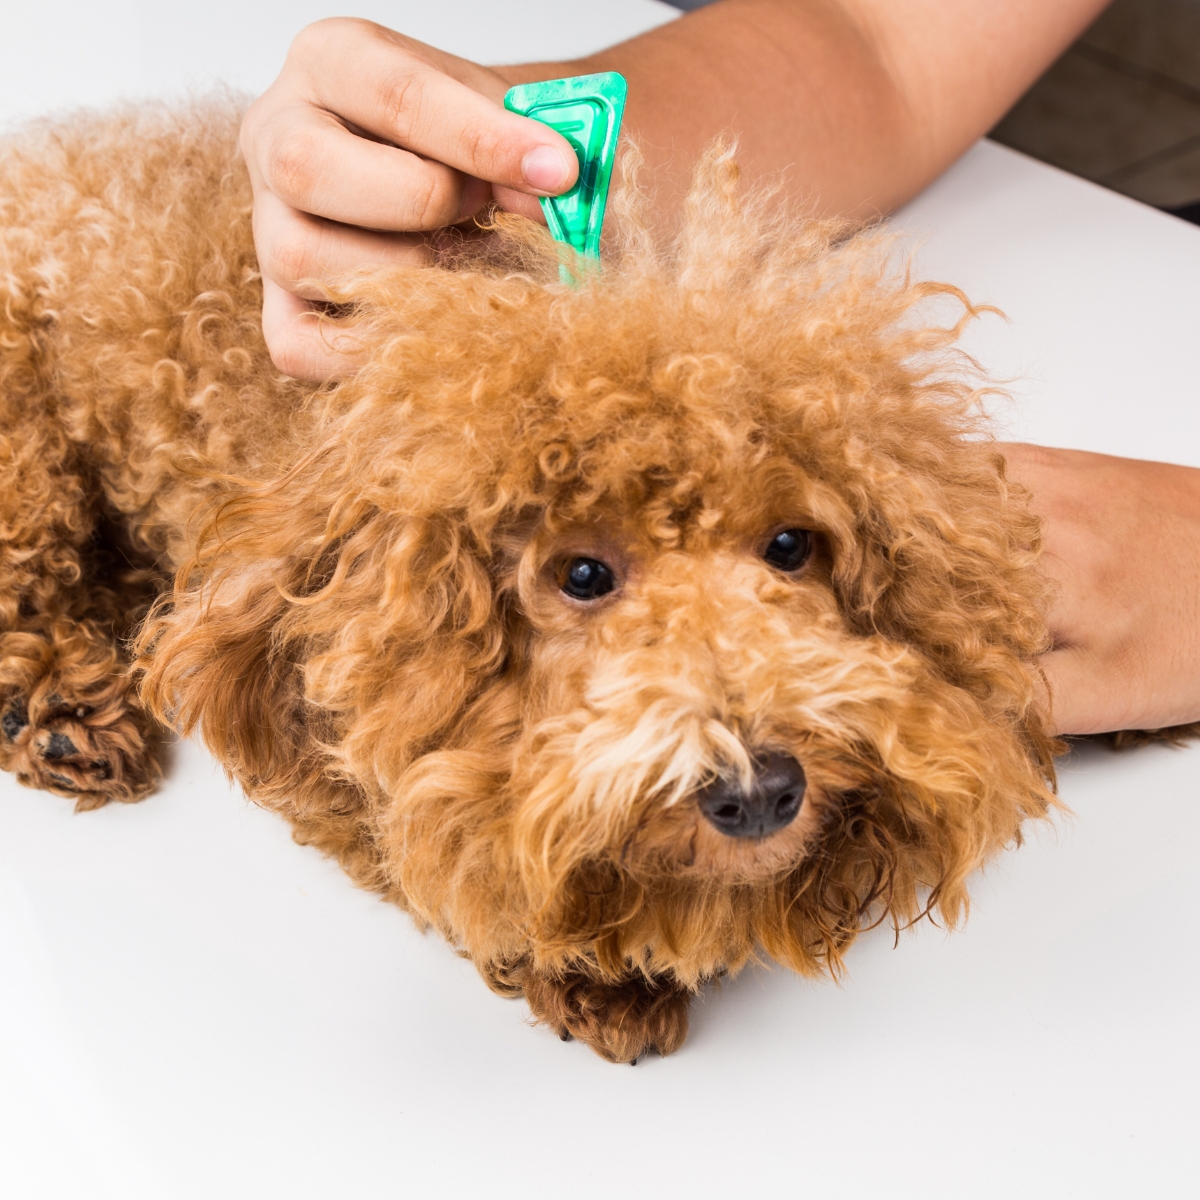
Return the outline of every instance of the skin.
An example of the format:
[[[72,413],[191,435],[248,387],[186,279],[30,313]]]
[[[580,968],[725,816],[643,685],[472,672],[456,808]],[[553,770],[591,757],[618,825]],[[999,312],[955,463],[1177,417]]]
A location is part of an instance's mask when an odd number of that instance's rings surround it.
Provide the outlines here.
[[[575,157],[556,132],[501,109],[502,96],[513,83],[607,70],[623,72],[631,87],[625,127],[643,147],[663,225],[669,225],[682,195],[685,170],[714,135],[733,133],[748,177],[781,179],[784,197],[815,212],[869,218],[890,211],[920,191],[990,127],[1101,10],[1103,0],[730,0],[580,60],[485,68],[369,22],[338,17],[307,27],[295,39],[278,79],[248,111],[240,140],[254,189],[254,234],[264,278],[263,332],[279,369],[312,381],[338,377],[355,365],[321,338],[310,307],[327,279],[365,266],[426,261],[425,232],[468,220],[491,202],[541,220],[536,197],[565,191],[575,181]],[[1044,660],[1056,729],[1069,734],[1167,726],[1200,719],[1200,470],[1067,451],[1006,446],[1011,475],[1028,486],[1046,523],[1047,568],[1060,587],[1050,619],[1055,644]]]
[[[1035,509],[1046,517],[1044,566],[1060,588],[1049,618],[1056,648],[1042,658],[1052,692],[1054,724],[1060,732],[1085,734],[1120,729],[1158,729],[1200,719],[1200,470],[1078,451],[1009,444],[1004,448],[1010,473],[1032,490]]]

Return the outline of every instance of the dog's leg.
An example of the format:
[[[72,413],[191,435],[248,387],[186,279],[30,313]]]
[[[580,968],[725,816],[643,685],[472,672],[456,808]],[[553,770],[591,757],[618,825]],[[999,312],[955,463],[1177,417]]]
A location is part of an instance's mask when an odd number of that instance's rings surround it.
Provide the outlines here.
[[[665,1056],[680,1047],[687,1035],[690,992],[672,981],[635,974],[617,982],[606,982],[581,974],[558,976],[526,970],[522,977],[523,992],[536,1019],[566,1040],[574,1038],[584,1042],[603,1057],[613,1062],[634,1063],[651,1050]]]
[[[111,626],[91,617],[59,616],[0,634],[0,766],[15,773],[21,783],[76,799],[77,810],[93,809],[111,800],[135,801],[152,791],[161,773],[158,759],[159,731],[134,696],[126,664],[113,638]]]
[[[95,808],[110,800],[135,801],[151,791],[159,776],[157,726],[137,702],[121,643],[139,606],[148,597],[147,572],[133,569],[116,547],[99,514],[98,492],[54,416],[52,402],[33,388],[12,387],[0,397],[0,769],[13,771],[22,783],[74,798],[79,809]]]

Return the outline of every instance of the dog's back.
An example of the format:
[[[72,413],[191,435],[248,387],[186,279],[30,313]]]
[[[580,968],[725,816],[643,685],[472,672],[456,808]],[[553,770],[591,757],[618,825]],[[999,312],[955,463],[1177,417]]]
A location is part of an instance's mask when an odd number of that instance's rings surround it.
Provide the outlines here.
[[[0,422],[12,441],[38,444],[37,462],[47,482],[57,471],[100,485],[108,505],[140,528],[158,531],[155,553],[175,548],[169,533],[186,525],[186,514],[196,504],[194,473],[178,470],[190,457],[205,469],[253,476],[280,462],[280,446],[305,390],[274,372],[261,337],[261,287],[251,235],[249,182],[235,146],[239,113],[235,100],[222,100],[179,110],[142,105],[111,113],[33,124],[0,145]],[[16,469],[9,460],[3,491],[26,517],[43,506],[28,503],[34,463]]]

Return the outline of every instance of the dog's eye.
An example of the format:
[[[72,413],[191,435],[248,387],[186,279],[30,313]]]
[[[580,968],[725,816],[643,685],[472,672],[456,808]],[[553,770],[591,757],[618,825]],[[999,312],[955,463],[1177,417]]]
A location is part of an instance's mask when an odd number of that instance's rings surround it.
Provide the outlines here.
[[[812,540],[810,532],[800,529],[787,529],[778,533],[765,549],[763,557],[769,564],[783,571],[792,572],[802,566],[809,556],[811,550]]]
[[[616,585],[613,571],[603,562],[590,558],[578,557],[569,561],[564,579],[560,586],[562,591],[573,598],[586,601],[594,600],[613,591]]]

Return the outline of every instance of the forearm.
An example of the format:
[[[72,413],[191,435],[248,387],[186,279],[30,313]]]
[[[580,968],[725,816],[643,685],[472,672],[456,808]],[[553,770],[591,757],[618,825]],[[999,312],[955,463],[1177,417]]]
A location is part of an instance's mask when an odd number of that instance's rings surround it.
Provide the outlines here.
[[[367,265],[425,262],[429,254],[424,232],[465,221],[495,200],[505,209],[538,218],[538,196],[558,194],[573,185],[577,163],[568,143],[549,127],[504,111],[499,104],[513,82],[615,68],[631,82],[626,129],[638,139],[650,167],[657,209],[667,226],[685,191],[688,171],[705,145],[722,132],[738,138],[741,169],[751,178],[782,180],[786,197],[816,213],[872,218],[904,202],[940,173],[994,122],[1102,6],[1102,0],[725,0],[651,32],[574,63],[537,63],[490,70],[366,21],[334,17],[306,27],[294,40],[280,76],[247,112],[240,138],[255,194],[255,240],[264,279],[264,333],[279,368],[307,378],[334,377],[348,364],[325,344],[306,300],[322,296],[322,282]]]
[[[726,0],[577,62],[524,64],[497,69],[509,83],[598,70],[619,70],[631,83],[625,128],[639,140],[651,168],[687,169],[710,138],[726,132],[738,137],[742,168],[752,177],[782,176],[791,195],[819,213],[868,217],[897,208],[938,175],[986,131],[1104,6],[1103,0],[751,0]],[[660,201],[668,210],[678,200],[686,182],[667,171]]]

